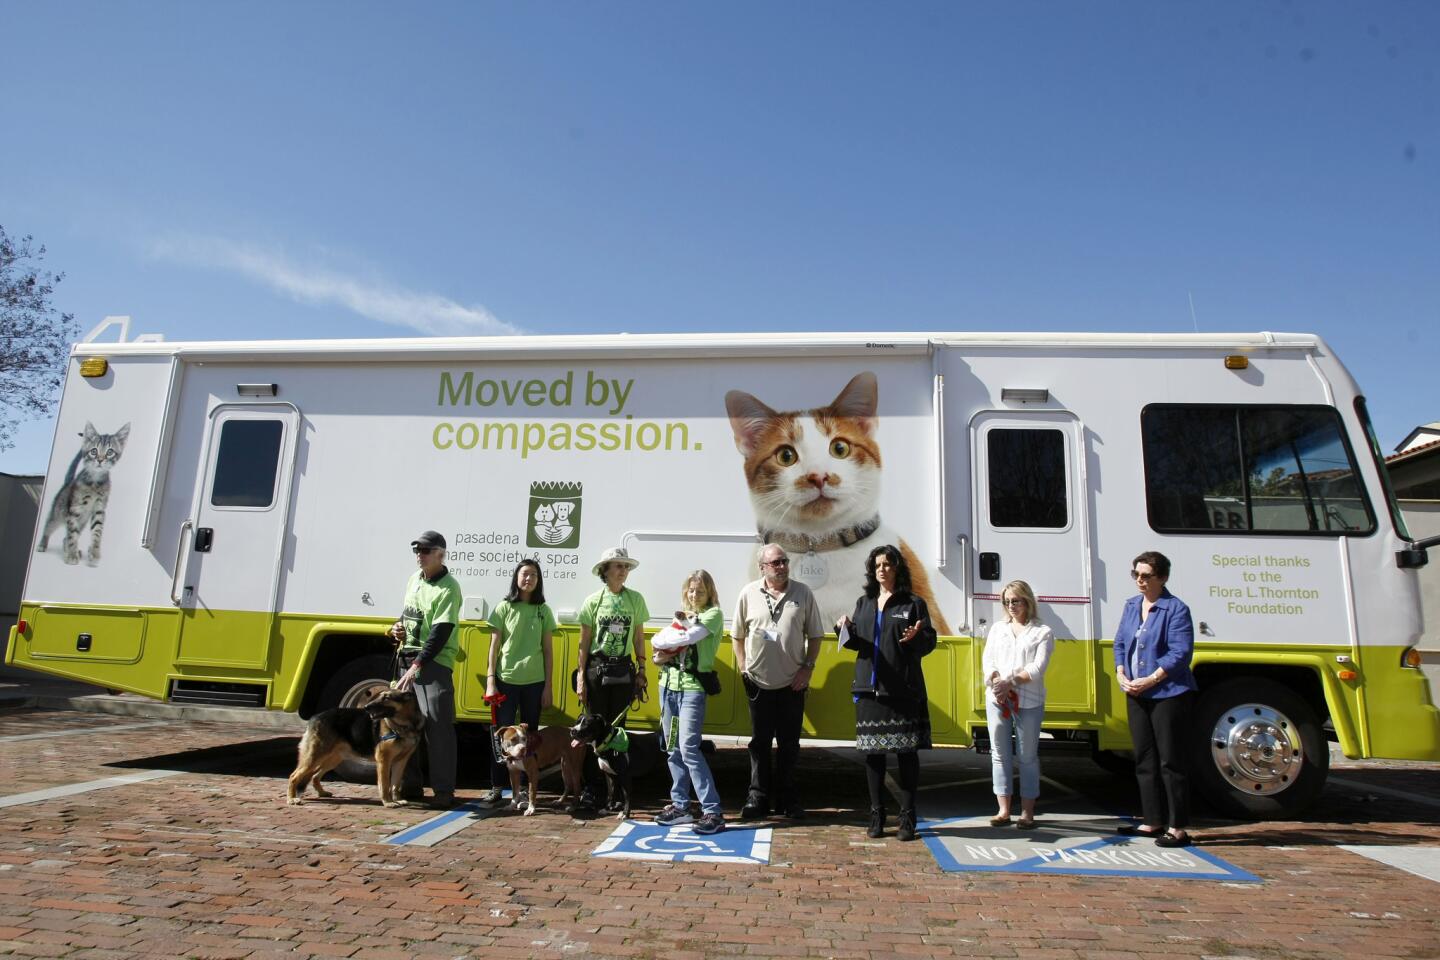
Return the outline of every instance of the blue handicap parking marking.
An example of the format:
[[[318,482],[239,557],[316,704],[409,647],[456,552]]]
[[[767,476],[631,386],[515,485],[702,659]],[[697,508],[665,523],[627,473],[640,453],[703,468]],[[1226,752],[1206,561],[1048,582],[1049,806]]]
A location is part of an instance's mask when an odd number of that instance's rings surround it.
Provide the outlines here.
[[[921,823],[920,834],[941,869],[950,872],[1015,872],[1048,874],[1258,882],[1262,879],[1196,847],[1160,848],[1147,838],[1115,836],[1114,829],[1122,821],[1112,817],[1080,815],[1042,817],[1035,830],[1019,831],[1013,826],[991,827],[988,816],[952,818]]]
[[[698,835],[688,825],[667,827],[659,824],[625,821],[591,853],[596,857],[682,862],[769,864],[773,828],[729,827],[717,834]]]

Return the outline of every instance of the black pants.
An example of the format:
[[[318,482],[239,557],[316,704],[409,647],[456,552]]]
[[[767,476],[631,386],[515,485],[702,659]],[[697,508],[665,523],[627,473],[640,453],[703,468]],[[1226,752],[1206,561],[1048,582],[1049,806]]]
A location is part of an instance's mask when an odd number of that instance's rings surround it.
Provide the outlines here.
[[[492,738],[499,729],[519,722],[528,724],[532,732],[538,731],[540,726],[541,701],[545,682],[516,685],[497,679],[497,690],[507,698],[496,707],[491,730]],[[498,758],[498,749],[492,748],[491,786],[503,788],[509,786],[508,768]]]
[[[592,666],[586,677],[587,712],[599,714],[614,726],[623,726],[635,692],[634,683],[602,686],[598,666]],[[587,749],[584,764],[584,795],[598,806],[607,796],[607,785],[594,750]]]
[[[746,678],[745,684],[752,726],[752,737],[748,745],[751,773],[747,803],[782,811],[799,802],[796,786],[796,770],[804,711],[805,691],[798,691],[785,687],[773,690],[761,689]],[[772,776],[771,751],[772,739],[778,748]]]
[[[1144,822],[1148,827],[1184,829],[1189,824],[1189,792],[1185,751],[1189,717],[1195,696],[1192,690],[1173,697],[1150,699],[1127,696],[1127,708]]]
[[[897,753],[898,777],[901,797],[900,806],[902,811],[915,811],[919,776],[919,760],[917,751]],[[876,809],[884,809],[884,784],[887,753],[865,754],[867,777],[871,806]]]

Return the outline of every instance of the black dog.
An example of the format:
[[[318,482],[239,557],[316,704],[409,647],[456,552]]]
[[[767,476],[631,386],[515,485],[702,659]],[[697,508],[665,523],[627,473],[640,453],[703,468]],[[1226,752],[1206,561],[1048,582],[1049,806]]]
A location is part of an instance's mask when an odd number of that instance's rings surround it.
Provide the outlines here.
[[[586,745],[595,750],[600,767],[607,777],[609,792],[609,809],[619,809],[618,819],[627,819],[630,815],[631,774],[630,739],[626,731],[609,723],[603,715],[587,713],[581,715],[570,731],[573,744]]]

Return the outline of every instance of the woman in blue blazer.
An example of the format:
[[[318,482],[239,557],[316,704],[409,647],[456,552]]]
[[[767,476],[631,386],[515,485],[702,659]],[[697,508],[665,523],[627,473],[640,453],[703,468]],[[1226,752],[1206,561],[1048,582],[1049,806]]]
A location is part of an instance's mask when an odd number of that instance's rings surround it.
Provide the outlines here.
[[[1134,558],[1131,573],[1141,593],[1126,602],[1113,644],[1117,681],[1125,693],[1144,823],[1120,827],[1119,833],[1154,837],[1158,847],[1188,846],[1189,794],[1185,760],[1186,730],[1197,687],[1190,666],[1195,637],[1189,608],[1166,589],[1171,564],[1163,554],[1149,550]]]

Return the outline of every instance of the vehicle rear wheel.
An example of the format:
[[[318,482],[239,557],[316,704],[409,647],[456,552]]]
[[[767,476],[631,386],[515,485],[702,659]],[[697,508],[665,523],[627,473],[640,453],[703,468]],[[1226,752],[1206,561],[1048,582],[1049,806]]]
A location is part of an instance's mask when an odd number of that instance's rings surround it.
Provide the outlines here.
[[[1244,819],[1290,819],[1307,809],[1320,793],[1328,771],[1328,750],[1320,723],[1311,707],[1289,688],[1272,681],[1246,678],[1227,681],[1202,692],[1193,719],[1191,768],[1198,790],[1217,810]]]
[[[343,665],[325,685],[318,702],[321,710],[338,707],[356,708],[368,702],[378,693],[389,687],[392,668],[392,657],[375,654],[358,658]],[[374,761],[346,759],[330,775],[352,782],[374,783],[377,777]]]

